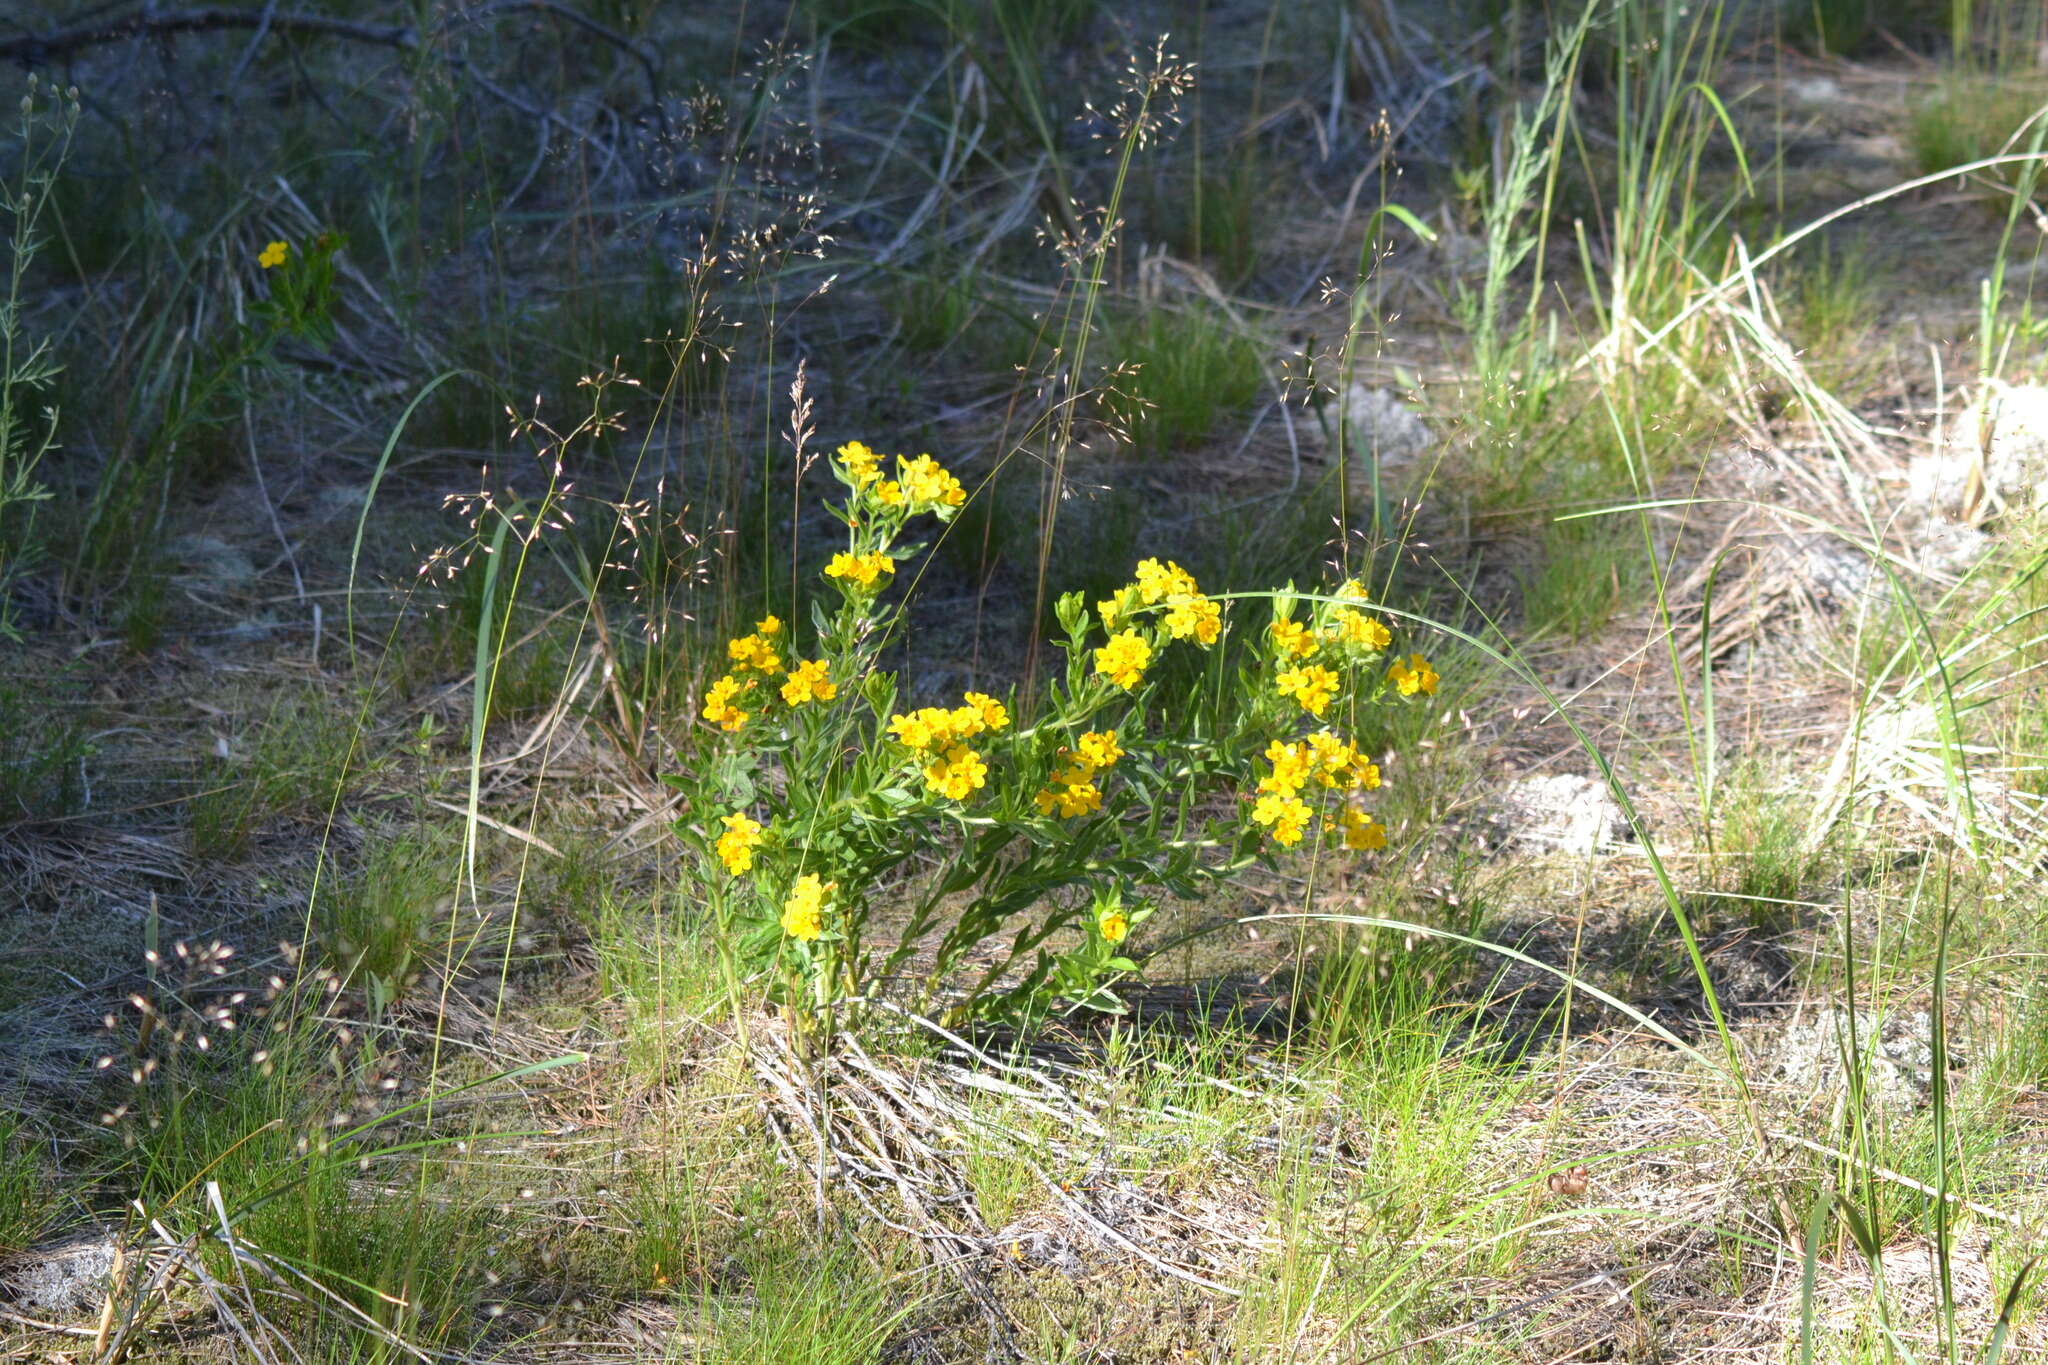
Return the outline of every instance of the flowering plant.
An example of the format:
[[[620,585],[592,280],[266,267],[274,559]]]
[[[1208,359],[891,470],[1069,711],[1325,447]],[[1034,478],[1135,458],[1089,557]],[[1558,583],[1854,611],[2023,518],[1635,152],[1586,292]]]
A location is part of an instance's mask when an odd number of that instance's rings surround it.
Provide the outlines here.
[[[1366,807],[1381,770],[1343,731],[1360,707],[1434,693],[1439,676],[1418,653],[1385,662],[1393,638],[1355,579],[1326,595],[1270,592],[1271,617],[1236,648],[1230,607],[1172,561],[1143,560],[1131,582],[1091,609],[1078,593],[1056,603],[1066,666],[1034,702],[969,690],[953,704],[901,707],[896,678],[876,664],[904,609],[884,599],[900,562],[919,550],[902,539],[914,518],[951,519],[967,499],[959,480],[926,455],[896,458],[893,478],[879,453],[856,441],[838,449],[831,467],[849,495],[831,510],[849,534],[823,571],[838,601],[812,604],[812,644],[772,614],[725,646],[726,670],[703,693],[707,744],[687,773],[671,778],[690,798],[677,832],[700,853],[727,942],[803,1018],[825,1018],[903,976],[915,960],[923,999],[946,991],[949,1018],[1037,1012],[1059,1003],[1115,1010],[1114,980],[1139,969],[1127,942],[1161,892],[1183,896],[1318,833],[1348,851],[1384,848],[1386,832]],[[1176,650],[1190,653],[1195,670],[1161,667]]]

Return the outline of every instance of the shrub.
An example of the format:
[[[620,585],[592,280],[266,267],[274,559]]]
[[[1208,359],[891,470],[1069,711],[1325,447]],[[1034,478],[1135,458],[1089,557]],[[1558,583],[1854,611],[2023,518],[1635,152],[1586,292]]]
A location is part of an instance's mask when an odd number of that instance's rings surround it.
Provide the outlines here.
[[[1363,803],[1380,784],[1379,767],[1347,737],[1363,708],[1434,693],[1438,675],[1420,655],[1389,656],[1393,640],[1354,579],[1329,594],[1265,593],[1271,617],[1248,641],[1232,639],[1233,614],[1176,564],[1150,559],[1092,612],[1076,592],[1058,600],[1064,667],[1038,697],[967,692],[955,706],[899,707],[898,683],[875,659],[903,622],[903,608],[884,603],[911,520],[928,512],[948,522],[967,499],[958,481],[927,456],[898,459],[897,478],[885,478],[879,454],[857,441],[840,449],[832,468],[851,496],[830,511],[848,528],[848,545],[823,570],[838,592],[836,607],[812,606],[813,644],[799,649],[794,628],[772,616],[726,647],[731,670],[710,685],[700,710],[711,736],[697,760],[671,780],[688,795],[690,814],[676,828],[702,858],[728,963],[752,971],[805,1028],[832,1029],[921,956],[919,1004],[957,985],[947,1018],[1032,1015],[1062,1004],[1115,1011],[1114,980],[1138,969],[1128,942],[1161,893],[1184,895],[1315,837],[1354,851],[1384,847],[1385,832]],[[1193,683],[1174,688],[1160,664],[1177,650],[1197,653]],[[902,908],[887,948],[875,942],[880,914],[893,900]]]

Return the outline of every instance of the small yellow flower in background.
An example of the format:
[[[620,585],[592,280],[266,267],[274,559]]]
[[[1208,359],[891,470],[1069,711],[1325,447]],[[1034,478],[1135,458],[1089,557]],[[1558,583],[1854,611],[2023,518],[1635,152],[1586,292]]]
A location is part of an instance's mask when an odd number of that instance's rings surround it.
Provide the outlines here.
[[[1191,596],[1198,595],[1199,590],[1194,578],[1174,562],[1166,561],[1163,565],[1158,559],[1146,559],[1137,565],[1135,585],[1144,604],[1152,605],[1170,597],[1182,595]]]
[[[1290,744],[1277,740],[1270,742],[1264,756],[1272,764],[1273,772],[1267,777],[1260,780],[1258,791],[1290,796],[1298,792],[1306,782],[1314,765],[1314,758],[1309,746],[1302,744]]]
[[[728,732],[738,730],[749,718],[751,713],[732,705],[735,698],[752,687],[752,680],[744,680],[729,674],[717,680],[708,691],[701,713],[704,719],[718,725]]]
[[[1098,930],[1105,941],[1113,946],[1125,941],[1130,929],[1130,919],[1121,909],[1105,906],[1098,912],[1097,919]]]
[[[923,773],[929,790],[954,800],[966,800],[975,790],[984,787],[988,770],[986,764],[976,752],[965,746],[957,745],[948,749],[944,757],[926,766]]]
[[[1412,654],[1392,664],[1387,676],[1402,696],[1413,696],[1419,693],[1434,695],[1440,680],[1438,674],[1421,654]]]
[[[1369,596],[1365,587],[1359,579],[1351,578],[1345,581],[1333,595],[1345,600],[1365,603],[1369,601]]]
[[[1126,751],[1119,745],[1117,730],[1084,732],[1077,741],[1076,753],[1092,769],[1110,768]]]
[[[992,696],[977,692],[966,692],[962,700],[976,712],[981,728],[997,733],[1010,725],[1010,716],[1004,704]]]
[[[1354,808],[1347,807],[1339,814],[1338,822],[1343,831],[1344,846],[1349,850],[1358,851],[1382,849],[1387,846],[1386,830],[1368,814]]]
[[[1273,838],[1283,846],[1291,846],[1300,842],[1311,813],[1309,807],[1297,797],[1290,794],[1273,793],[1259,797],[1254,807],[1253,818],[1258,824],[1268,827]]]
[[[780,671],[782,662],[771,643],[760,633],[730,640],[728,644],[729,658],[738,669],[750,668],[765,673]]]
[[[740,811],[721,817],[727,831],[716,840],[716,853],[730,874],[737,876],[749,871],[753,864],[753,851],[762,841],[762,825]]]
[[[1221,621],[1221,609],[1219,604],[1205,596],[1195,595],[1172,605],[1164,619],[1164,627],[1173,639],[1195,638],[1203,646],[1213,645],[1220,635]]]
[[[1385,625],[1375,618],[1350,608],[1340,608],[1332,615],[1333,625],[1329,635],[1339,643],[1374,651],[1383,650],[1391,643],[1391,634]]]
[[[777,616],[770,614],[756,624],[756,633],[762,637],[773,637],[780,634],[784,627],[782,622]]]
[[[1294,698],[1311,714],[1321,718],[1335,695],[1339,679],[1334,671],[1321,665],[1310,664],[1302,668],[1283,671],[1276,679],[1276,687],[1283,694]]]
[[[1096,672],[1128,691],[1137,685],[1151,660],[1152,650],[1149,644],[1134,632],[1124,631],[1111,635],[1106,644],[1094,651]]]
[[[287,258],[289,248],[287,243],[281,240],[273,240],[262,250],[257,259],[260,268],[267,270],[284,264]]]
[[[901,490],[914,512],[936,507],[958,507],[966,501],[964,489],[957,478],[941,466],[928,454],[921,454],[913,460],[898,459]]]
[[[837,883],[823,883],[817,874],[805,874],[798,878],[785,902],[779,924],[789,936],[806,941],[814,941],[821,936],[823,928],[823,904],[826,896]]]
[[[894,560],[882,553],[856,554],[841,552],[834,554],[825,571],[826,576],[849,581],[862,588],[872,588],[883,575],[894,573]]]
[[[828,666],[826,660],[801,661],[787,676],[781,690],[782,697],[790,706],[798,706],[810,701],[830,701],[836,696],[837,686],[827,679]]]
[[[1278,653],[1298,658],[1306,657],[1316,651],[1317,643],[1304,624],[1290,620],[1276,620],[1268,627]]]
[[[881,456],[860,441],[853,441],[839,447],[836,456],[856,488],[864,488],[879,479],[878,467]]]

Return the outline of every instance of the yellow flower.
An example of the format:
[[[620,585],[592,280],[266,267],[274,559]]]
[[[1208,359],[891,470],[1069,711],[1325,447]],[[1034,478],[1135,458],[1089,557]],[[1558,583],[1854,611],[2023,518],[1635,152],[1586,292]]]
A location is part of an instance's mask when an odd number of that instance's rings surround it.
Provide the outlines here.
[[[945,745],[955,737],[955,712],[943,708],[927,707],[908,714],[899,714],[891,719],[888,727],[892,735],[908,748],[921,751]]]
[[[1117,730],[1084,732],[1077,742],[1077,754],[1092,769],[1109,768],[1126,752],[1119,746]]]
[[[1010,725],[1010,716],[1004,704],[991,695],[975,692],[966,692],[963,697],[964,702],[976,711],[981,728],[997,733]]]
[[[1339,677],[1334,671],[1321,665],[1310,664],[1302,668],[1284,671],[1276,678],[1276,686],[1282,694],[1295,698],[1309,713],[1318,717],[1323,715],[1336,692]]]
[[[729,673],[716,681],[708,691],[701,713],[704,719],[718,725],[727,732],[738,730],[748,719],[751,713],[733,706],[734,699],[753,686],[752,680],[743,680]]]
[[[1278,654],[1298,658],[1313,654],[1317,647],[1315,640],[1303,624],[1290,620],[1274,620],[1269,629]]]
[[[770,642],[759,633],[730,640],[728,644],[728,656],[738,669],[751,668],[764,673],[779,671],[781,667],[781,659]]]
[[[1221,609],[1219,604],[1204,596],[1197,595],[1173,603],[1164,619],[1164,627],[1173,639],[1186,639],[1191,636],[1204,646],[1213,645],[1220,635]]]
[[[860,441],[852,441],[840,447],[835,454],[855,488],[865,488],[879,478],[878,466],[881,456]]]
[[[772,637],[780,634],[783,629],[783,624],[777,616],[770,614],[756,624],[756,633],[761,637]]]
[[[1105,906],[1098,912],[1097,927],[1103,939],[1111,945],[1117,945],[1124,941],[1130,931],[1130,922],[1128,916],[1120,909]]]
[[[1258,791],[1290,796],[1298,792],[1308,779],[1314,763],[1312,752],[1307,745],[1291,744],[1276,740],[1271,742],[1265,752],[1265,756],[1272,765],[1273,773],[1259,782]]]
[[[289,249],[288,244],[281,240],[273,240],[262,250],[257,259],[260,269],[268,270],[285,263]]]
[[[1195,596],[1199,591],[1195,579],[1173,561],[1166,561],[1163,565],[1158,559],[1147,559],[1140,562],[1136,570],[1136,586],[1143,603],[1153,605],[1164,599],[1179,595]]]
[[[898,459],[901,488],[914,512],[934,507],[958,507],[966,501],[964,489],[957,478],[941,466],[928,454],[921,454],[913,460]]]
[[[1355,578],[1346,579],[1334,595],[1348,601],[1355,601],[1363,604],[1369,600],[1367,591],[1361,581]]]
[[[903,488],[896,480],[885,480],[877,485],[874,490],[876,499],[884,505],[893,506],[901,505],[905,500]]]
[[[779,922],[785,933],[800,940],[814,941],[822,935],[825,897],[837,883],[823,883],[816,874],[805,874],[797,879],[785,903]]]
[[[1391,642],[1391,635],[1386,626],[1375,618],[1350,608],[1339,608],[1333,615],[1334,626],[1330,633],[1332,639],[1341,644],[1376,651],[1385,649]]]
[[[894,561],[888,556],[879,552],[856,554],[842,552],[834,554],[825,571],[826,576],[846,580],[864,589],[872,588],[883,575],[894,573]]]
[[[1349,850],[1360,851],[1386,848],[1387,843],[1386,830],[1367,813],[1348,807],[1339,814],[1338,821],[1343,831],[1344,846]]]
[[[1097,603],[1097,610],[1106,631],[1114,631],[1118,626],[1119,622],[1131,614],[1140,604],[1139,591],[1135,585],[1128,585],[1117,590],[1112,596]]]
[[[1311,813],[1307,805],[1294,795],[1274,793],[1260,796],[1254,807],[1253,818],[1258,824],[1268,827],[1273,838],[1283,846],[1291,846],[1300,842]]]
[[[716,840],[716,853],[729,872],[736,876],[748,872],[753,864],[753,851],[762,841],[762,826],[741,811],[721,817],[727,831]]]
[[[1100,808],[1102,797],[1099,787],[1092,781],[1092,772],[1083,766],[1052,774],[1052,781],[1060,788],[1046,787],[1035,794],[1034,801],[1041,814],[1051,814],[1056,810],[1060,818],[1073,818],[1092,813]]]
[[[956,800],[966,800],[974,790],[984,787],[988,770],[985,763],[975,751],[964,746],[957,745],[948,749],[944,757],[926,766],[924,774],[928,788],[940,795]]]
[[[1438,674],[1420,654],[1411,654],[1393,664],[1388,673],[1388,678],[1403,696],[1412,696],[1421,693],[1433,695],[1440,679]]]
[[[827,679],[828,665],[824,659],[799,663],[787,676],[781,690],[782,697],[790,706],[798,706],[810,701],[830,701],[836,696],[837,686]]]
[[[1094,651],[1096,673],[1107,677],[1118,686],[1128,690],[1137,685],[1152,657],[1151,647],[1135,632],[1124,631],[1111,636],[1104,646]]]
[[[1319,777],[1324,787],[1351,787],[1374,789],[1381,785],[1380,772],[1377,765],[1363,758],[1353,745],[1341,739],[1329,730],[1322,730],[1308,737],[1307,744],[1314,754]]]

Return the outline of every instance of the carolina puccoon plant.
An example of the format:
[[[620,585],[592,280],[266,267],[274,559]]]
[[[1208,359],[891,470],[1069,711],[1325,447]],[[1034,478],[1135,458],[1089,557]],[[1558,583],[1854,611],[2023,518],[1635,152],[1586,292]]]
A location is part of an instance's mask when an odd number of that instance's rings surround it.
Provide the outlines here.
[[[848,496],[829,510],[847,527],[847,546],[823,568],[837,603],[812,602],[812,641],[772,614],[725,647],[727,669],[703,693],[704,742],[689,770],[672,778],[690,803],[676,830],[701,855],[725,950],[806,1027],[824,1027],[887,988],[925,1007],[942,1000],[947,1019],[1029,1016],[1054,1007],[1118,1008],[1113,983],[1138,969],[1129,941],[1162,893],[1182,896],[1314,837],[1348,851],[1383,849],[1387,833],[1368,808],[1381,771],[1347,736],[1345,722],[1365,706],[1406,702],[1435,692],[1439,675],[1420,654],[1390,655],[1394,638],[1355,579],[1319,596],[1286,589],[1227,601],[1207,595],[1176,563],[1145,559],[1130,582],[1090,611],[1079,593],[1057,602],[1066,665],[1026,716],[1016,697],[969,691],[955,705],[900,707],[897,680],[876,662],[903,615],[888,593],[900,564],[923,548],[904,537],[922,516],[949,522],[967,499],[960,481],[927,455],[896,458],[891,478],[882,455],[857,441],[838,449],[830,465]],[[1270,603],[1270,615],[1248,640],[1231,638],[1255,597]],[[1172,651],[1193,651],[1195,668],[1162,668]]]

